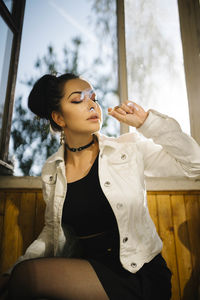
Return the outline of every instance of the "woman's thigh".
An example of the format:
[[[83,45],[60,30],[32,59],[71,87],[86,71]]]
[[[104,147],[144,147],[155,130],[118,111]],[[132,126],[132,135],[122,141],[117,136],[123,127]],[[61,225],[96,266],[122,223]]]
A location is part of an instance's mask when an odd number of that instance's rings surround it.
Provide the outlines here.
[[[38,258],[24,261],[15,266],[9,282],[8,299],[39,299],[46,298],[44,299],[77,300],[107,300],[109,299],[96,273],[91,265],[87,260],[71,258]]]

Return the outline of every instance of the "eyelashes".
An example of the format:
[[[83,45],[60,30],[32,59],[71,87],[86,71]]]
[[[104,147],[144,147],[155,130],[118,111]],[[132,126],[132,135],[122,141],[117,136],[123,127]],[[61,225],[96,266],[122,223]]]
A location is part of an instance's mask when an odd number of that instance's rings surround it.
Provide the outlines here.
[[[78,104],[83,102],[83,100],[79,100],[81,101],[73,101],[70,103]],[[94,102],[98,102],[98,99],[93,99],[95,100],[90,99]]]

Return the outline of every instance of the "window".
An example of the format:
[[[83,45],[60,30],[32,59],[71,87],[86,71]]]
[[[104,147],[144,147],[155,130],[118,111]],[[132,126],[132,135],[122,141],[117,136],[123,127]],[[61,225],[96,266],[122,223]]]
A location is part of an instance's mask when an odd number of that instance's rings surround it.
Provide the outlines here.
[[[12,110],[14,98],[15,82],[17,70],[17,63],[19,54],[21,34],[22,29],[24,8],[25,4],[25,0],[17,1],[4,1],[0,0],[0,34],[1,38],[0,53],[0,174],[7,174],[12,173],[12,166],[8,162],[8,147],[9,143],[11,122],[12,114]]]
[[[162,1],[158,0],[137,0],[133,1],[129,0],[125,0],[126,49],[128,82],[128,91],[129,99],[133,99],[147,109],[153,108],[164,114],[174,117],[178,121],[185,132],[190,133],[190,128],[187,93],[186,88],[182,48],[179,22],[179,18],[177,0]]]
[[[104,113],[104,125],[101,132],[110,135],[118,135],[120,128],[119,122],[107,115],[107,107],[117,105],[119,101],[118,97],[117,46],[117,33],[116,0],[84,0],[78,1],[78,10],[76,1],[54,0],[49,1],[31,0],[27,0],[24,19],[24,23],[19,61],[19,66],[16,89],[15,104],[12,126],[12,135],[9,152],[11,156],[14,155],[15,165],[15,175],[39,175],[43,164],[47,157],[57,150],[59,144],[50,133],[44,140],[41,135],[42,129],[39,125],[34,127],[34,117],[27,109],[27,97],[34,82],[43,75],[55,71],[59,73],[70,72],[78,73],[92,83],[97,92],[97,96]]]
[[[160,0],[124,0],[80,0],[78,10],[74,1],[56,0],[41,1],[37,0],[26,0],[25,20],[16,89],[15,93],[15,87],[23,19],[25,0],[18,1],[0,0],[0,33],[1,37],[0,54],[0,170],[2,174],[2,165],[12,169],[8,162],[8,147],[9,143],[13,102],[15,94],[15,107],[13,117],[12,132],[17,132],[18,140],[11,138],[9,153],[16,156],[15,175],[39,175],[44,159],[57,149],[50,144],[52,140],[48,140],[51,150],[46,150],[40,137],[30,139],[30,135],[26,131],[30,124],[35,125],[32,116],[26,112],[27,96],[35,80],[45,73],[49,73],[55,70],[59,73],[74,71],[80,74],[90,81],[97,90],[98,97],[105,113],[103,133],[110,135],[118,135],[120,129],[122,134],[129,130],[128,126],[121,125],[113,119],[106,117],[107,107],[117,105],[120,100],[128,99],[134,100],[146,108],[152,108],[176,118],[185,132],[189,133],[191,124],[191,133],[196,140],[200,142],[200,120],[199,116],[200,108],[199,102],[200,92],[199,86],[200,68],[199,54],[200,48],[199,31],[200,9],[198,0],[184,1],[170,0],[166,3]],[[41,149],[38,153],[36,150],[38,144]],[[188,102],[190,110],[190,119],[189,121]],[[119,76],[116,74],[119,68]]]
[[[9,11],[12,13],[13,0],[3,0],[4,3]]]
[[[1,16],[0,18],[0,34],[1,38],[0,53],[0,128],[2,128],[3,114],[5,102],[7,86],[8,84],[8,78],[9,68],[11,56],[11,51],[13,38],[13,34],[9,27],[6,24],[2,18]],[[0,140],[1,138],[2,133],[0,130]]]

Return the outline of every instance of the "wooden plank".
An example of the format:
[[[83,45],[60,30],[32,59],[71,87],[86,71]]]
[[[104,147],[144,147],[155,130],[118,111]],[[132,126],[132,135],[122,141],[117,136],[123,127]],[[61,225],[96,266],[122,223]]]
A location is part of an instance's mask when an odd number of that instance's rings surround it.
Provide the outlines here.
[[[158,220],[159,224],[160,234],[160,236],[163,242],[163,247],[162,254],[167,263],[168,266],[172,273],[172,300],[180,300],[180,286],[178,272],[177,268],[176,251],[175,243],[174,230],[172,218],[171,204],[170,199],[170,195],[157,195]]]
[[[35,219],[35,226],[34,239],[37,238],[37,237],[42,230],[44,225],[44,220],[45,206],[46,206],[41,192],[38,192],[36,195],[36,202]]]
[[[19,221],[21,233],[21,235],[23,243],[18,245],[18,254],[20,255],[24,254],[25,251],[32,241],[33,241],[34,237],[35,217],[35,200],[36,196],[35,193],[28,192],[26,193],[22,193],[21,196],[21,208],[20,212]]]
[[[190,246],[189,247],[189,242],[188,229],[187,225],[185,208],[184,197],[183,195],[171,195],[171,201],[172,207],[173,219],[175,238],[176,251],[178,267],[179,279],[180,285],[181,299],[192,299],[192,285],[190,290],[186,290],[185,287],[190,279],[192,272],[192,265],[191,254],[189,250]]]
[[[3,272],[5,271],[14,264],[18,257],[18,250],[17,252],[20,234],[20,231],[18,219],[20,208],[20,193],[16,193],[10,192],[11,193],[6,193],[5,213],[4,220],[4,224],[2,248],[2,253],[1,257],[2,261],[2,267],[1,271]]]
[[[166,191],[162,190],[164,191],[147,191],[147,195],[165,195],[163,194],[168,195],[183,195],[187,194],[190,195],[195,194],[193,195],[199,194],[200,196],[200,190],[174,190],[170,191],[172,190],[164,190]]]
[[[170,191],[172,190],[154,191],[156,190],[150,191],[151,190],[147,191],[147,195],[156,195],[160,194],[162,195],[164,194],[169,195],[176,195],[180,194],[181,195],[185,194],[192,195],[192,194],[197,195],[197,194],[200,195],[200,190],[177,190],[179,191],[174,190]],[[11,191],[16,193],[31,192],[33,193],[38,192],[40,193],[41,191],[41,189],[35,188],[28,189],[26,188],[0,188],[0,191],[5,192],[6,192],[10,193]]]
[[[36,192],[41,192],[41,189],[39,188],[0,188],[0,190],[4,192],[8,192],[8,193],[12,191],[13,192],[19,193],[28,192],[33,192],[31,193]]]
[[[198,297],[198,288],[200,277],[200,219],[199,200],[199,196],[197,195],[185,195],[185,202],[186,212],[187,222],[189,233],[189,241],[191,256],[192,257],[193,271],[191,275],[190,280],[187,284],[185,288],[191,290],[193,287],[193,294],[192,299],[197,299]],[[191,281],[192,282],[192,286],[190,289]]]
[[[2,241],[3,235],[4,224],[4,220],[5,204],[5,192],[1,192],[0,190],[0,273],[2,269],[2,245],[3,239]]]
[[[150,215],[156,227],[158,233],[159,233],[158,218],[157,204],[156,199],[156,195],[154,194],[148,194],[147,199],[148,207]]]

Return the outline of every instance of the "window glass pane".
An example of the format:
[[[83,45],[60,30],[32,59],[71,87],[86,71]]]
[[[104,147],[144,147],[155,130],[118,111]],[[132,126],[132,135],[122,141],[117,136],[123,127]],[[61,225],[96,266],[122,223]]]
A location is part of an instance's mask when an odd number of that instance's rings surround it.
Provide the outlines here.
[[[58,144],[55,147],[51,145],[51,137],[47,137],[46,142],[41,139],[41,134],[35,125],[33,117],[27,110],[27,97],[30,91],[33,82],[44,74],[55,70],[59,73],[74,71],[81,75],[86,79],[91,82],[97,92],[97,97],[104,112],[104,126],[101,131],[106,134],[118,134],[120,126],[117,121],[107,116],[107,108],[118,104],[117,89],[118,82],[117,75],[116,12],[116,5],[115,0],[91,0],[69,1],[61,0],[53,1],[27,0],[26,5],[18,72],[16,90],[15,106],[13,118],[12,131],[12,137],[10,145],[10,154],[15,156],[15,175],[35,175],[40,174],[41,168],[47,156],[56,151]],[[35,131],[28,131],[29,121],[35,127]]]
[[[0,49],[0,140],[1,138],[1,131],[3,118],[3,114],[5,101],[7,85],[8,80],[8,76],[10,61],[11,50],[12,44],[13,34],[2,18],[0,16],[0,34],[1,38]]]
[[[178,8],[176,0],[163,1],[159,0],[151,0],[147,1],[143,0],[125,0],[126,38],[128,81],[128,87],[129,99],[133,99],[147,109],[153,108],[163,113],[175,117],[185,132],[190,133],[189,115],[185,82],[182,49],[179,24]]]
[[[13,0],[3,0],[3,1],[7,7],[10,12],[12,12]]]

